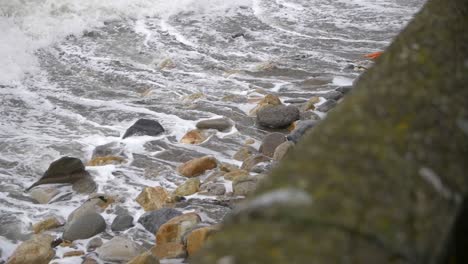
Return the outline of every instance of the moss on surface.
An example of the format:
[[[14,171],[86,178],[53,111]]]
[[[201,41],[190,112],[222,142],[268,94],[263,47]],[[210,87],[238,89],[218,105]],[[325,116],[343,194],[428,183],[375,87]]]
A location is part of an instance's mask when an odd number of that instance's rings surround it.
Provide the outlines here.
[[[286,187],[294,187],[305,191],[314,199],[310,206],[297,208],[272,205],[266,212],[254,214],[242,213],[231,219],[206,249],[193,263],[214,263],[226,256],[230,264],[241,263],[428,263],[440,254],[462,199],[468,192],[468,134],[466,130],[468,123],[468,2],[463,0],[430,0],[379,59],[374,67],[361,76],[354,91],[308,136],[258,191],[259,194]]]

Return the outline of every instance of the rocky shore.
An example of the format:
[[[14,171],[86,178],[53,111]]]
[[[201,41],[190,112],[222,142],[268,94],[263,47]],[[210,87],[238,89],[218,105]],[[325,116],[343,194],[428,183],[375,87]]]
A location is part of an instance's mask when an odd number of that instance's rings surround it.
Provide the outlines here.
[[[266,132],[262,139],[247,139],[243,145],[232,157],[234,164],[218,160],[216,155],[199,156],[179,163],[172,168],[185,180],[170,188],[163,186],[145,186],[136,197],[125,197],[117,193],[100,192],[99,183],[93,173],[93,168],[110,165],[128,167],[133,165],[119,142],[113,142],[95,147],[89,160],[65,156],[51,163],[41,178],[27,189],[30,202],[46,205],[69,199],[70,194],[63,194],[56,184],[72,185],[73,195],[87,197],[84,202],[69,213],[67,218],[51,215],[32,225],[27,239],[18,246],[5,263],[11,264],[52,263],[69,259],[86,264],[99,263],[182,263],[198,252],[212,235],[219,231],[222,220],[237,205],[254,191],[268,177],[269,173],[297,144],[301,144],[301,138],[312,130],[340,101],[353,87],[339,87],[334,90],[311,97],[285,100],[271,93],[243,98],[252,105],[247,116],[255,123],[256,128]],[[202,145],[212,139],[219,132],[228,132],[236,128],[236,122],[226,117],[201,120],[181,138],[180,143],[191,145]],[[154,137],[164,135],[165,129],[157,120],[146,118],[138,120],[123,133],[122,139],[143,136]],[[136,217],[128,208],[128,202],[146,213]],[[152,174],[151,168],[146,168],[145,173]],[[141,243],[141,237],[146,237],[146,243]]]

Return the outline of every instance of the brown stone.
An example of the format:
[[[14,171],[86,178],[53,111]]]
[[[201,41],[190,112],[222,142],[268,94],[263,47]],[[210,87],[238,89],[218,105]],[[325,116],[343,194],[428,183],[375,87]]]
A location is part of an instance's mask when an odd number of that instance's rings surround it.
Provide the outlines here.
[[[17,247],[9,259],[8,258],[7,264],[32,264],[30,263],[39,264],[48,264],[52,259],[55,255],[55,251],[51,248],[51,244],[55,237],[48,235],[34,235],[31,239],[24,242]]]
[[[64,223],[55,217],[50,217],[52,218],[48,218],[40,222],[33,225],[33,232],[36,234],[38,234],[46,230],[48,230],[56,228],[62,226]]]
[[[85,254],[85,252],[80,250],[75,250],[77,251],[70,251],[63,254],[63,258],[78,256],[81,256]]]
[[[182,243],[182,236],[189,230],[199,223],[201,219],[198,214],[194,213],[186,213],[188,214],[181,215],[173,218],[164,224],[160,227],[156,234],[156,241],[157,245],[161,245],[165,243],[175,242]]]
[[[178,172],[184,176],[187,177],[194,177],[203,174],[205,171],[213,169],[217,167],[217,161],[214,157],[208,156],[204,156],[206,157],[198,158],[194,159],[185,163],[178,167]]]
[[[187,251],[189,256],[192,256],[200,250],[211,235],[213,235],[217,230],[218,229],[212,226],[211,226],[209,227],[205,227],[196,229],[189,233],[189,234],[186,241],[187,247]]]
[[[233,159],[240,161],[244,161],[255,153],[257,153],[257,150],[254,148],[250,146],[243,146],[233,155]]]
[[[280,99],[276,96],[271,94],[267,94],[263,99],[259,101],[256,107],[252,109],[249,113],[251,115],[256,115],[258,111],[259,111],[265,108],[277,105],[281,105],[282,104]]]
[[[316,104],[320,102],[320,98],[316,96],[310,98],[301,108],[302,111],[315,110],[315,104]]]
[[[182,258],[186,257],[187,253],[183,244],[175,242],[169,242],[171,243],[159,244],[157,245],[152,248],[151,251],[154,256],[160,259]]]
[[[199,191],[200,185],[201,184],[200,179],[196,178],[191,178],[193,179],[189,179],[183,183],[183,184],[176,188],[177,189],[173,192],[172,196],[186,196],[191,195]]]
[[[249,174],[248,171],[244,170],[238,170],[240,169],[233,171],[225,174],[224,177],[227,180],[234,181],[239,180],[245,178],[247,178]]]
[[[158,259],[155,255],[153,255],[151,251],[147,251],[142,254],[138,256],[137,256],[128,262],[127,264],[158,264],[160,263]]]
[[[157,186],[159,187],[145,187],[141,193],[140,193],[136,199],[137,202],[142,206],[145,211],[151,211],[163,208],[164,204],[165,204],[169,197],[168,194],[164,188]]]
[[[259,150],[262,154],[268,157],[273,157],[276,148],[281,144],[286,141],[286,138],[284,134],[275,132],[276,133],[271,133],[266,136],[263,140]]]
[[[188,132],[183,136],[180,142],[186,144],[200,144],[207,140],[209,136],[213,134],[208,132],[210,131],[204,130],[195,129]]]
[[[121,157],[115,156],[106,156],[102,157],[97,157],[93,159],[87,163],[87,166],[102,166],[111,164],[116,165],[120,164],[126,161],[125,160],[125,159]]]
[[[269,157],[262,155],[258,155],[250,157],[244,161],[241,167],[241,169],[249,171],[256,165],[259,163],[269,161],[270,159]]]

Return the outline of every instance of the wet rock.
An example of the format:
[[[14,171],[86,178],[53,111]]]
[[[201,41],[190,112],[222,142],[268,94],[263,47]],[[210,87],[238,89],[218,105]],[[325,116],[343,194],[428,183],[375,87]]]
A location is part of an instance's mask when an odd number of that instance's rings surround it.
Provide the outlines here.
[[[196,178],[191,178],[193,179],[188,179],[188,180],[178,187],[176,189],[173,193],[173,196],[186,196],[191,195],[199,191],[200,185],[200,179]]]
[[[124,231],[132,227],[133,227],[133,217],[130,215],[118,215],[113,221],[111,225],[111,230],[115,232],[116,231]]]
[[[239,169],[225,174],[224,177],[227,180],[233,181],[238,180],[245,178],[247,178],[249,174],[249,172],[245,170],[241,170]]]
[[[31,197],[39,203],[42,204],[46,204],[50,202],[60,191],[56,188],[52,187],[49,187],[45,188],[37,188],[33,189],[30,193]]]
[[[225,131],[229,129],[233,126],[232,122],[229,119],[225,118],[219,118],[215,119],[212,119],[199,121],[196,125],[197,128],[200,129],[214,129],[220,131]]]
[[[80,159],[75,158],[71,157],[63,157],[51,163],[48,169],[40,179],[28,188],[25,190],[28,191],[34,187],[42,184],[61,183],[73,183],[81,179],[89,176],[89,173],[85,170],[85,166],[83,164]]]
[[[273,166],[274,164],[270,162],[263,162],[256,164],[250,171],[254,173],[261,173],[261,174],[265,173],[269,173],[273,168]]]
[[[88,256],[87,257],[86,256],[81,264],[100,264],[100,262],[98,262],[95,258]]]
[[[104,194],[92,194],[94,195],[90,195],[88,200],[70,214],[67,219],[67,225],[72,222],[76,219],[84,215],[92,213],[102,213],[108,206],[114,202],[114,198],[111,196]]]
[[[32,227],[34,234],[38,234],[44,231],[56,228],[64,225],[64,220],[59,219],[56,217],[51,217],[44,220],[33,225]]]
[[[213,224],[221,222],[228,213],[232,210],[233,206],[232,200],[230,198],[228,201],[209,199],[203,199],[193,198],[186,201],[180,202],[175,205],[175,208],[179,208],[185,211],[195,211],[207,217],[206,222]]]
[[[331,78],[325,77],[312,77],[314,78],[309,78],[299,83],[300,86],[305,87],[311,87],[325,85],[331,82],[332,80]]]
[[[344,94],[340,92],[335,90],[336,91],[331,91],[323,95],[324,98],[328,100],[333,99],[331,100],[336,100],[336,101],[342,98]]]
[[[141,193],[140,193],[136,199],[137,202],[142,206],[145,211],[151,211],[155,210],[160,209],[164,206],[166,202],[169,197],[168,194],[164,188],[159,186],[157,187],[145,187]]]
[[[347,94],[349,92],[353,89],[353,86],[341,86],[343,87],[339,87],[335,89],[337,91],[343,94]]]
[[[187,177],[195,177],[204,173],[205,171],[213,169],[217,167],[217,161],[214,157],[208,156],[204,156],[206,157],[198,158],[194,159],[185,163],[178,167],[178,172],[184,176]]]
[[[273,156],[273,160],[275,161],[279,161],[283,160],[286,155],[294,148],[295,144],[291,141],[288,141],[284,142],[276,148]]]
[[[231,172],[237,170],[238,170],[238,166],[226,163],[222,163],[219,168],[221,172]]]
[[[95,159],[99,157],[114,156],[120,156],[120,154],[122,154],[123,149],[120,142],[111,142],[104,145],[97,146],[94,150],[92,155],[92,159]]]
[[[179,211],[175,209],[169,208],[164,208],[162,209],[145,213],[138,219],[138,223],[139,223],[147,230],[151,233],[154,234],[157,232],[161,225],[162,225],[171,219],[178,216],[182,215],[183,214]]]
[[[19,216],[7,213],[4,211],[0,211],[0,236],[4,237],[15,242],[19,240],[25,240],[29,238],[30,236],[26,234],[23,233],[23,230],[27,230],[27,229],[23,224]]]
[[[259,150],[262,154],[268,157],[273,157],[276,148],[281,144],[286,141],[286,138],[284,134],[280,133],[269,133],[263,140]]]
[[[152,254],[158,258],[159,259],[166,259],[181,258],[185,258],[187,254],[187,253],[183,244],[175,242],[171,242],[169,243],[161,244],[157,244],[156,246],[151,249]]]
[[[288,141],[291,141],[297,144],[298,141],[309,131],[319,123],[318,121],[312,120],[306,120],[298,123],[296,129],[294,130],[286,137]]]
[[[113,165],[117,165],[125,162],[125,159],[122,157],[116,156],[112,156],[108,155],[110,156],[104,156],[96,157],[91,160],[87,163],[87,166],[96,166]]]
[[[299,104],[306,103],[307,101],[307,100],[299,98],[294,98],[296,99],[289,99],[284,101],[284,103],[293,104]]]
[[[196,229],[190,232],[187,236],[186,240],[187,248],[187,252],[189,256],[193,256],[194,255],[200,250],[211,235],[212,235],[219,230],[217,228],[213,226],[208,226],[210,227],[204,227]]]
[[[318,121],[321,120],[320,116],[315,113],[311,111],[307,111],[305,112],[301,112],[300,120],[314,120]]]
[[[268,108],[274,106],[282,105],[281,100],[276,96],[271,94],[267,94],[262,100],[258,102],[257,106],[250,111],[249,114],[250,115],[256,115],[260,110]]]
[[[247,103],[248,98],[242,95],[232,94],[227,94],[229,95],[225,95],[222,99],[222,101],[228,102],[239,103]]]
[[[163,127],[162,127],[160,123],[154,120],[146,119],[140,119],[137,121],[129,128],[127,130],[123,136],[123,139],[133,136],[157,136],[164,132],[165,131]]]
[[[72,189],[78,193],[92,193],[97,190],[97,185],[95,181],[89,176],[87,176],[73,183],[72,188]]]
[[[97,237],[95,237],[88,242],[86,246],[87,251],[90,252],[95,251],[95,250],[103,245],[103,242],[101,238]]]
[[[161,245],[165,243],[175,242],[178,243],[182,243],[182,236],[189,230],[197,225],[201,220],[198,214],[194,213],[188,213],[173,218],[161,226],[160,227],[156,234],[156,241],[157,245]]]
[[[139,245],[130,239],[123,237],[118,236],[113,238],[98,248],[96,252],[98,253],[100,259],[107,261],[129,261],[137,256],[145,250]]]
[[[250,138],[251,139],[247,139],[244,144],[247,145],[251,145],[255,143],[255,140]]]
[[[256,189],[259,183],[263,178],[264,177],[254,176],[253,176],[246,179],[237,182],[233,182],[233,190],[235,195],[240,196],[248,196],[252,194]]]
[[[270,158],[266,156],[262,155],[258,155],[250,157],[244,161],[241,167],[241,169],[248,171],[249,171],[257,164],[263,162],[270,161]]]
[[[218,196],[219,195],[224,195],[226,192],[226,188],[224,184],[223,183],[211,182],[209,183],[203,184],[201,187],[201,191],[205,194]]]
[[[52,249],[51,244],[55,237],[48,235],[41,234],[43,235],[34,235],[31,239],[24,242],[19,245],[15,250],[8,260],[6,264],[32,264],[30,263],[39,264],[48,264],[52,259],[55,255],[55,251]]]
[[[71,257],[80,256],[84,255],[85,253],[86,252],[79,250],[75,250],[77,251],[70,251],[66,252],[63,254],[63,258]]]
[[[322,104],[317,107],[317,111],[323,112],[327,112],[333,108],[337,105],[337,101],[330,99],[332,100],[327,100],[326,102]]]
[[[158,259],[155,255],[153,255],[151,251],[148,251],[130,260],[127,264],[158,264],[160,263]]]
[[[63,239],[68,241],[72,241],[80,239],[86,239],[105,231],[106,227],[106,223],[104,219],[100,214],[94,212],[75,218],[66,228],[63,234]]]
[[[302,105],[300,110],[304,112],[307,111],[311,110],[315,110],[315,104],[319,103],[320,102],[320,98],[317,96],[312,96],[307,102]]]
[[[250,157],[252,155],[258,153],[256,149],[250,146],[243,146],[234,154],[233,159],[240,161],[243,161]]]
[[[285,128],[291,125],[295,121],[300,119],[300,112],[298,108],[294,106],[290,105],[286,106],[282,105],[277,105],[279,106],[275,106],[262,109],[257,113],[257,124],[263,127],[276,129]]]
[[[165,69],[172,69],[176,67],[176,66],[175,62],[171,59],[169,58],[167,58],[163,60],[158,64],[158,68],[162,70]]]
[[[209,132],[211,131],[195,129],[188,132],[183,136],[180,142],[186,144],[200,144],[206,141],[210,136],[214,134],[215,133]]]

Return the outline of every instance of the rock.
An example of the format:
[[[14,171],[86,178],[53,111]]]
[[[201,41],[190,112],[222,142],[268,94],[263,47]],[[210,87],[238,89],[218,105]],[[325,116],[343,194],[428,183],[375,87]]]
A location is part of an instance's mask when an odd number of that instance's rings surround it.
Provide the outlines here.
[[[188,213],[173,218],[164,224],[160,227],[156,234],[156,244],[159,245],[172,242],[182,243],[182,236],[189,230],[198,224],[202,219],[195,213]]]
[[[265,174],[265,173],[269,173],[273,168],[273,164],[270,162],[262,162],[257,164],[253,167],[252,167],[250,171],[254,173]]]
[[[87,251],[90,252],[95,251],[95,250],[103,245],[103,242],[101,238],[97,237],[95,237],[88,242],[86,246]]]
[[[342,98],[344,94],[338,91],[334,90],[335,91],[331,91],[323,95],[324,98],[328,100],[335,100],[337,101]]]
[[[241,170],[239,169],[225,174],[224,177],[227,180],[233,181],[238,180],[245,178],[247,178],[249,174],[249,172],[245,170]]]
[[[38,234],[46,230],[48,230],[56,228],[64,225],[64,220],[60,220],[56,217],[50,217],[38,223],[34,224],[32,228],[34,233],[34,234]]]
[[[84,251],[80,250],[75,250],[77,251],[72,251],[66,252],[63,254],[63,258],[71,257],[80,256],[84,255],[85,253]]]
[[[201,187],[201,191],[205,192],[210,195],[216,195],[216,196],[220,195],[224,195],[226,192],[226,188],[224,184],[222,183],[211,182],[209,183],[203,184]]]
[[[226,163],[221,163],[221,164],[219,168],[221,172],[231,172],[237,170],[238,170],[238,166]]]
[[[123,139],[133,136],[157,136],[164,132],[165,131],[163,127],[162,127],[160,123],[154,120],[146,119],[139,119],[129,128],[127,130],[123,136]]]
[[[241,167],[241,169],[248,171],[249,171],[257,164],[263,162],[270,161],[270,158],[266,156],[262,155],[258,155],[250,157],[244,161]]]
[[[242,103],[247,103],[248,98],[243,95],[233,94],[227,94],[229,95],[225,95],[221,100],[225,102]]]
[[[337,101],[330,99],[332,100],[327,100],[326,102],[322,104],[317,107],[317,111],[323,112],[327,112],[333,108],[337,105]]]
[[[174,217],[182,215],[183,214],[179,211],[175,209],[169,208],[164,208],[162,209],[145,213],[138,219],[138,223],[139,223],[147,230],[152,234],[156,234],[156,233],[160,227],[162,225]]]
[[[256,149],[250,146],[243,146],[234,154],[233,159],[240,161],[243,161],[250,157],[252,154],[257,153],[258,153]]]
[[[251,145],[255,143],[255,140],[250,138],[251,139],[247,139],[244,144],[247,145]]]
[[[160,264],[160,263],[157,257],[153,255],[151,251],[148,251],[130,260],[127,264]]]
[[[304,121],[305,120],[314,120],[318,121],[321,120],[320,116],[314,112],[310,111],[305,111],[307,112],[301,112],[300,120]]]
[[[76,219],[84,215],[92,213],[102,213],[108,206],[114,202],[114,198],[108,195],[104,194],[93,194],[89,196],[88,200],[70,214],[67,219],[67,225],[74,221]]]
[[[17,242],[18,240],[22,241],[26,240],[30,238],[30,234],[25,234],[24,231],[28,229],[23,223],[20,218],[21,217],[13,214],[2,213],[6,211],[2,211],[0,215],[0,236],[3,237],[7,238],[8,240],[12,240],[13,242]]]
[[[87,163],[87,166],[96,166],[113,165],[117,165],[125,162],[125,160],[123,157],[115,156],[103,156],[99,157],[96,157],[91,160]]]
[[[190,103],[196,101],[200,99],[205,98],[205,94],[201,92],[197,92],[190,95],[184,96],[182,99],[184,103]]]
[[[196,229],[190,232],[187,236],[186,240],[187,248],[187,252],[189,256],[192,256],[196,254],[203,246],[210,236],[214,234],[218,229],[212,226],[208,226],[210,227],[204,227]]]
[[[111,225],[111,230],[115,232],[116,231],[124,231],[132,227],[133,227],[133,217],[130,215],[118,215],[113,221]]]
[[[85,257],[82,263],[80,264],[100,264],[100,262],[99,262],[95,259],[92,257]]]
[[[229,129],[233,126],[232,122],[229,119],[225,118],[218,118],[216,119],[212,119],[199,121],[196,125],[197,128],[200,129],[213,129],[223,132],[221,131],[225,131]]]
[[[286,138],[284,134],[274,132],[276,133],[271,133],[266,136],[263,140],[259,150],[262,154],[268,157],[273,157],[276,148],[281,144],[286,141]]]
[[[113,238],[98,248],[96,252],[98,253],[100,259],[107,261],[129,261],[137,256],[145,250],[139,245],[130,239],[123,237],[118,236]]]
[[[260,110],[268,108],[274,106],[282,105],[281,100],[276,96],[271,94],[267,94],[257,105],[256,107],[252,109],[249,113],[249,115],[256,115]]]
[[[48,264],[52,259],[55,255],[55,251],[52,249],[51,244],[54,240],[54,237],[47,235],[41,234],[43,235],[34,235],[31,239],[24,242],[19,245],[15,250],[7,261],[7,264]]]
[[[106,223],[103,217],[97,213],[93,212],[73,219],[73,221],[67,225],[63,234],[63,239],[68,241],[72,241],[80,239],[86,239],[105,231],[106,227]]]
[[[300,110],[304,112],[310,110],[315,110],[315,104],[319,103],[320,102],[320,98],[317,96],[312,96],[307,102],[302,105]]]
[[[194,159],[185,163],[178,167],[178,172],[184,176],[187,177],[194,177],[203,174],[206,170],[210,170],[216,168],[217,166],[217,161],[214,157],[208,156],[204,156],[206,157],[198,158]]]
[[[353,89],[353,86],[341,86],[343,87],[339,87],[334,90],[337,91],[343,94],[347,94],[349,92]]]
[[[170,242],[170,243],[161,244],[157,244],[156,246],[151,249],[152,254],[158,258],[159,259],[185,258],[187,254],[187,253],[183,244],[174,242]]]
[[[114,156],[119,156],[122,152],[123,147],[122,149],[121,143],[117,142],[111,142],[104,145],[97,146],[94,150],[92,156],[93,160],[99,157]]]
[[[95,181],[89,176],[87,176],[73,183],[72,188],[72,189],[78,193],[92,193],[97,190],[97,185]]]
[[[46,188],[36,188],[32,190],[30,194],[32,198],[41,204],[46,204],[50,202],[60,191],[57,189],[53,187],[48,187]]]
[[[275,161],[279,161],[283,160],[287,153],[293,149],[295,145],[294,143],[290,141],[285,141],[287,142],[284,142],[276,148],[273,156],[273,160]]]
[[[288,135],[286,137],[288,141],[291,141],[297,144],[302,137],[320,122],[313,120],[306,120],[298,123],[296,129],[294,130]]]
[[[286,106],[282,105],[277,105],[279,106],[275,106],[262,109],[257,113],[257,124],[263,127],[276,129],[285,128],[291,125],[295,121],[300,119],[300,112],[298,108],[294,106],[290,105]]]
[[[299,98],[294,98],[296,99],[289,99],[284,101],[284,103],[291,104],[299,104],[306,103],[307,101],[307,100]]]
[[[188,132],[183,136],[180,142],[186,144],[200,144],[207,140],[210,136],[214,134],[215,133],[210,133],[210,131],[196,129]]]
[[[186,196],[191,195],[199,191],[200,185],[200,179],[196,178],[191,178],[193,179],[188,179],[188,180],[178,187],[176,189],[173,193],[173,195],[178,196]]]
[[[234,195],[241,196],[248,196],[252,194],[256,189],[260,178],[258,178],[254,176],[255,177],[250,177],[246,179],[237,182],[233,182],[233,187]]]
[[[151,211],[159,209],[161,209],[164,205],[169,197],[168,194],[164,188],[162,187],[156,186],[158,187],[145,187],[141,193],[140,193],[136,199],[137,202],[142,206],[145,211]]]
[[[165,69],[172,69],[176,67],[176,66],[175,62],[171,59],[169,58],[167,58],[163,60],[158,64],[158,68],[162,70]]]
[[[56,183],[73,183],[85,177],[88,177],[89,175],[80,159],[75,158],[71,157],[63,157],[51,163],[48,169],[40,179],[28,188],[25,190],[28,191],[37,185]]]

